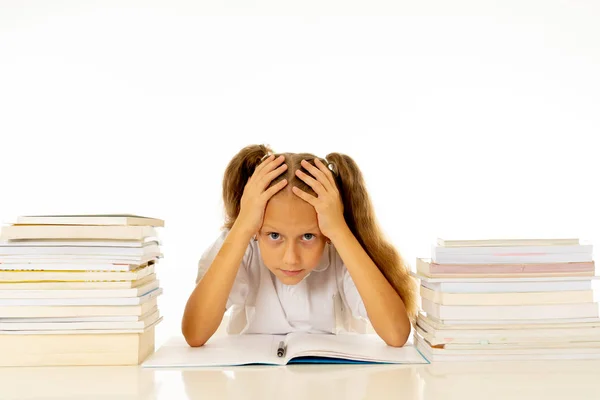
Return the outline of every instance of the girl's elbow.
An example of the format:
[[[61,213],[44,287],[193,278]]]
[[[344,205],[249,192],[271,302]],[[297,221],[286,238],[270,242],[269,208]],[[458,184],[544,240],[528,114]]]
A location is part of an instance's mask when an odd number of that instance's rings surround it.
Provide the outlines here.
[[[184,319],[182,323],[181,331],[184,338],[187,344],[191,347],[199,347],[205,344],[207,340],[202,338],[194,328],[193,330],[193,325],[188,322]]]
[[[384,340],[387,345],[393,347],[398,347],[396,348],[402,347],[406,344],[408,340],[408,336],[402,335],[394,335]]]
[[[203,338],[199,335],[197,333],[193,333],[188,330],[182,328],[182,332],[185,340],[187,344],[191,347],[199,347],[203,346],[206,342],[207,340]]]
[[[206,340],[203,340],[199,338],[197,338],[189,337],[191,338],[185,337],[185,339],[187,343],[190,347],[199,347],[203,346],[206,342]]]
[[[388,346],[395,347],[403,347],[407,342],[409,338],[410,334],[410,329],[407,330],[403,327],[398,329],[391,331],[384,340]]]

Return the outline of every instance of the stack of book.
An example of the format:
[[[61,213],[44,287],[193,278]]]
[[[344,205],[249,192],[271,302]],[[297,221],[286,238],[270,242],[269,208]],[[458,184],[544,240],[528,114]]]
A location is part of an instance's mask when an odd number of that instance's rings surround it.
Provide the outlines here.
[[[154,328],[163,319],[158,310],[157,299],[162,292],[155,270],[158,260],[162,257],[159,240],[155,227],[165,227],[162,220],[132,215],[57,215],[53,216],[20,216],[16,222],[2,227],[0,234],[0,355],[0,366],[103,365],[138,365],[155,350]]]
[[[417,258],[415,275],[420,281],[421,309],[416,322],[414,339],[417,347],[429,361],[498,360],[594,359],[600,359],[600,322],[598,304],[594,300],[593,281],[596,277],[592,245],[576,239],[536,239],[451,241],[439,239],[432,249],[432,258]]]

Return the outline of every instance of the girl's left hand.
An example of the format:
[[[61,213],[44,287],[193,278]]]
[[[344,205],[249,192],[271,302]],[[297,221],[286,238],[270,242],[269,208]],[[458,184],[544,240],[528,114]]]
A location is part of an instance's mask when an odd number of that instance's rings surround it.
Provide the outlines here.
[[[317,213],[319,228],[324,235],[331,239],[335,234],[347,227],[343,212],[343,204],[332,173],[318,158],[314,158],[317,168],[303,159],[301,165],[312,174],[312,176],[303,172],[299,169],[295,172],[298,177],[309,185],[319,197],[316,197],[302,190],[295,186],[292,189],[296,195],[310,204],[314,207]]]

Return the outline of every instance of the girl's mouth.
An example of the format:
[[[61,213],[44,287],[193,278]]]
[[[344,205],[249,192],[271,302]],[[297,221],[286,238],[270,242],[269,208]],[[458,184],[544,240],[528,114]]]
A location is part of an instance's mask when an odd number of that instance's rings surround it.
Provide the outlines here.
[[[284,269],[280,270],[287,276],[295,276],[299,275],[302,271],[303,270],[282,270]]]

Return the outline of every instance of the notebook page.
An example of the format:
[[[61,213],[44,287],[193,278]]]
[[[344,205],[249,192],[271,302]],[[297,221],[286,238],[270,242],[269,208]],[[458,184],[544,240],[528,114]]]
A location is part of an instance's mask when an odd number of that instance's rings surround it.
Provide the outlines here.
[[[142,367],[157,368],[174,368],[220,366],[230,366],[252,364],[283,364],[283,360],[277,357],[276,351],[280,338],[270,335],[227,335],[212,337],[205,345],[198,347],[191,347],[187,344],[182,336],[177,336],[170,339],[143,363]]]
[[[289,360],[295,357],[311,356],[337,358],[360,361],[417,364],[424,364],[429,363],[420,354],[412,344],[408,344],[403,347],[397,348],[389,346],[375,334],[343,334],[339,335],[327,334],[290,333],[287,338],[287,348],[286,359]]]

